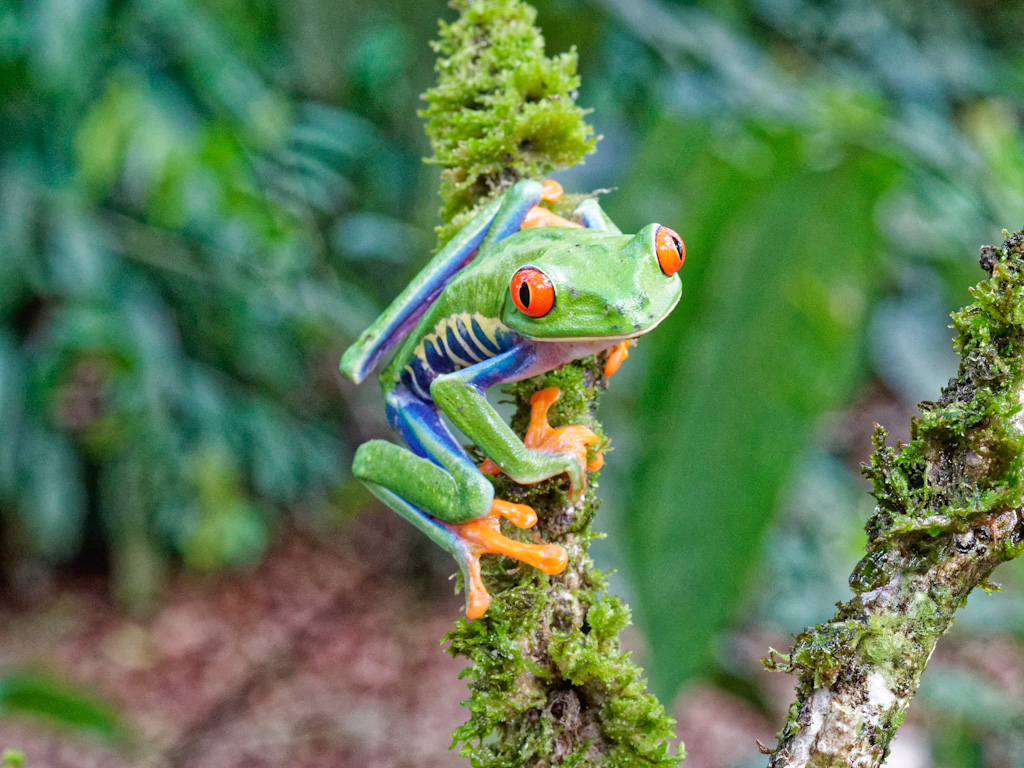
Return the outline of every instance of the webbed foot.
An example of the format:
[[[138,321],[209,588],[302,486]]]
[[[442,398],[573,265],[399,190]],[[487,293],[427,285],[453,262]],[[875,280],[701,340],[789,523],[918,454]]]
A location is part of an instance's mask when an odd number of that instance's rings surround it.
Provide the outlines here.
[[[536,205],[528,210],[521,224],[521,229],[526,229],[536,227],[556,226],[569,227],[581,227],[582,225],[567,219],[542,206]],[[549,179],[544,182],[541,197],[543,201],[552,202],[557,201],[562,195],[564,191],[562,187],[558,182]]]
[[[560,454],[569,453],[575,457],[580,467],[592,471],[598,470],[603,464],[603,455],[599,452],[593,462],[587,463],[587,447],[596,444],[600,439],[593,431],[582,425],[574,425],[557,428],[551,427],[548,421],[548,412],[560,395],[560,388],[553,386],[536,392],[531,398],[531,419],[524,441],[526,447],[545,453]]]
[[[525,446],[533,450],[550,454],[570,454],[579,466],[582,479],[582,487],[573,489],[575,495],[585,489],[586,475],[583,470],[595,471],[603,467],[603,456],[600,452],[592,462],[587,463],[587,447],[598,442],[600,438],[590,429],[580,424],[558,428],[551,427],[548,421],[548,411],[561,394],[558,387],[553,386],[536,392],[531,398],[531,414],[530,423],[524,439]],[[502,470],[489,457],[478,467],[483,474],[498,475]]]
[[[466,616],[472,620],[483,616],[490,604],[491,598],[485,587],[481,576],[479,558],[485,553],[499,553],[528,564],[552,575],[560,573],[565,569],[568,559],[565,549],[559,545],[525,543],[506,537],[500,530],[500,517],[504,517],[519,528],[529,528],[537,523],[537,515],[531,507],[502,500],[494,499],[489,514],[462,524],[444,524],[460,542],[465,560],[465,568],[467,596]]]

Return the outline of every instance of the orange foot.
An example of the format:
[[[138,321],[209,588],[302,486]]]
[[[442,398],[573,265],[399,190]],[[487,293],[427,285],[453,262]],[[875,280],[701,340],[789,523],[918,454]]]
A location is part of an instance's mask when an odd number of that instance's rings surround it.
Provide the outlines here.
[[[624,360],[628,358],[629,354],[629,348],[633,343],[629,340],[625,340],[613,346],[610,350],[604,366],[604,375],[609,378],[616,373]]]
[[[575,457],[580,466],[592,471],[600,469],[603,464],[603,455],[599,452],[594,461],[587,463],[587,446],[597,443],[599,439],[597,435],[587,427],[580,425],[552,428],[548,421],[548,411],[561,394],[558,387],[553,386],[537,392],[531,398],[532,409],[530,423],[523,442],[528,448],[546,453],[559,454],[570,453]],[[489,457],[478,467],[482,473],[493,475],[501,474],[501,470]]]
[[[526,214],[521,225],[521,229],[546,226],[581,227],[582,225],[564,218],[541,206],[532,206]],[[563,195],[563,188],[558,182],[549,179],[544,182],[541,197],[542,201],[555,202]]]
[[[519,528],[529,528],[536,524],[537,516],[530,506],[494,499],[489,514],[463,524],[447,524],[448,529],[464,542],[468,574],[466,616],[472,620],[483,616],[490,604],[491,598],[485,587],[481,576],[479,558],[484,553],[500,553],[533,566],[548,574],[559,574],[565,569],[568,560],[565,548],[554,544],[536,544],[520,542],[504,536],[500,531],[499,517],[504,517]]]

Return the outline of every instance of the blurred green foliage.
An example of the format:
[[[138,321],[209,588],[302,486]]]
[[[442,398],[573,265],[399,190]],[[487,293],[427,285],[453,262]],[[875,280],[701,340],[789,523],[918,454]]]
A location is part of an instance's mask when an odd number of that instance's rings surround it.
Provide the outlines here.
[[[640,396],[650,407],[641,409],[636,425],[647,447],[638,458],[642,480],[633,495],[625,544],[639,597],[650,617],[647,624],[654,662],[665,670],[660,677],[667,688],[706,667],[708,649],[748,582],[763,536],[797,456],[808,442],[820,414],[850,396],[862,375],[862,334],[877,273],[879,238],[871,222],[878,199],[891,188],[899,169],[892,161],[855,148],[829,169],[807,168],[807,139],[797,131],[747,125],[740,140],[750,142],[746,164],[718,150],[715,126],[679,128],[671,121],[649,134],[654,149],[642,152],[636,161],[643,183],[662,184],[667,173],[680,175],[685,197],[700,202],[672,217],[687,234],[689,251],[697,255],[687,263],[686,300],[650,341],[650,376]]]
[[[340,352],[428,255],[437,206],[438,170],[419,161],[428,151],[416,96],[432,84],[436,18],[454,18],[443,1],[229,0],[0,0],[0,511],[4,570],[15,581],[27,563],[63,563],[84,553],[109,560],[122,593],[137,605],[152,599],[168,552],[200,568],[251,561],[264,547],[283,510],[307,521],[322,513],[347,474],[349,447],[381,429],[376,394],[340,388],[333,375]],[[946,317],[977,278],[976,247],[1023,223],[1024,151],[1020,132],[1024,69],[1021,5],[980,0],[536,0],[551,54],[578,46],[581,98],[602,138],[586,165],[560,176],[570,191],[617,186],[602,202],[626,232],[656,220],[678,229],[688,244],[683,300],[672,319],[640,345],[604,402],[617,450],[603,472],[602,491],[623,502],[611,511],[630,601],[649,640],[650,672],[662,694],[724,663],[715,643],[752,603],[830,607],[857,557],[858,485],[819,442],[821,418],[870,386],[907,406],[936,394],[950,363]],[[941,753],[952,766],[989,732],[975,720],[945,730]],[[926,676],[921,701],[956,716],[938,678],[933,692]],[[809,608],[763,616],[794,632]],[[1005,742],[1024,742],[1018,718],[993,724]],[[1024,633],[1003,610],[999,632]],[[822,578],[821,557],[838,559]],[[819,540],[833,529],[843,546]],[[844,508],[850,524],[832,527]]]
[[[126,734],[125,727],[113,706],[66,680],[44,673],[23,670],[0,675],[0,717],[15,715],[38,718],[58,726],[91,733],[112,742],[123,740]],[[17,764],[14,757],[2,756],[13,765]]]
[[[622,219],[678,221],[691,253],[684,279],[686,301],[649,341],[648,379],[636,400],[635,420],[643,438],[624,521],[625,549],[641,620],[650,640],[653,673],[663,693],[707,669],[714,643],[755,583],[763,537],[822,415],[846,402],[870,374],[868,357],[885,358],[888,338],[872,340],[873,319],[882,301],[939,293],[938,304],[954,308],[974,275],[976,248],[1020,212],[1016,171],[1023,156],[1016,116],[1021,67],[1009,52],[984,46],[982,19],[972,19],[971,8],[950,2],[892,3],[772,1],[674,5],[644,1],[600,0],[635,36],[632,65],[614,90],[652,105],[623,185],[622,202],[609,197],[609,207]],[[948,344],[924,366],[943,365]],[[913,365],[914,353],[885,368]]]
[[[0,515],[8,576],[27,560],[61,563],[85,551],[109,559],[121,597],[134,607],[148,606],[159,584],[164,552],[177,551],[198,567],[252,562],[265,548],[277,509],[324,509],[326,496],[346,473],[349,454],[332,379],[339,348],[374,314],[364,286],[382,273],[364,262],[389,243],[366,243],[366,227],[387,226],[388,217],[367,220],[356,192],[372,175],[361,165],[383,146],[378,130],[352,112],[301,98],[285,44],[280,9],[274,5],[147,0],[112,4],[63,1],[0,4],[0,446]],[[400,187],[382,195],[391,202],[402,198]]]

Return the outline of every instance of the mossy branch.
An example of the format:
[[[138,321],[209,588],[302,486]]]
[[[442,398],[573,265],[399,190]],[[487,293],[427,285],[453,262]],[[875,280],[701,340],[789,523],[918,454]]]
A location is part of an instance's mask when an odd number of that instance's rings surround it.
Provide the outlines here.
[[[483,575],[494,598],[485,617],[474,621],[460,620],[447,638],[451,653],[470,659],[470,720],[452,735],[474,766],[675,766],[679,759],[670,749],[674,723],[646,688],[641,671],[620,648],[619,634],[630,621],[628,608],[605,592],[606,582],[588,555],[588,545],[598,536],[589,527],[598,505],[593,475],[584,499],[570,504],[564,477],[531,486],[519,486],[503,476],[495,479],[497,497],[531,505],[540,517],[535,532],[544,540],[563,544],[570,555],[567,570],[554,578],[500,556],[485,558]],[[437,86],[425,94],[427,127],[435,155],[431,161],[443,166],[440,241],[447,241],[476,207],[523,177],[542,179],[550,170],[575,165],[597,141],[575,100],[577,58],[574,50],[549,59],[531,7],[520,0],[459,0],[451,5],[461,12],[454,24],[441,23]],[[598,395],[607,385],[601,360],[592,357],[507,388],[517,410],[511,426],[522,436],[528,423],[531,394],[546,386],[559,386],[562,395],[549,414],[552,426],[581,423],[602,434],[594,415]],[[567,216],[576,202],[566,195],[557,211]],[[527,536],[509,527],[507,536]]]
[[[877,507],[867,526],[868,550],[849,580],[856,596],[841,606],[833,619],[801,633],[789,655],[776,654],[765,662],[769,668],[797,674],[797,699],[768,764],[773,768],[804,766],[881,766],[936,644],[975,587],[987,588],[992,569],[1024,552],[1024,489],[1022,483],[1024,428],[1020,415],[1024,385],[1024,231],[1008,237],[1003,246],[982,248],[981,265],[991,276],[973,289],[975,302],[953,316],[961,366],[936,403],[921,403],[922,416],[911,423],[911,440],[906,446],[886,447],[884,429],[876,429],[874,454],[864,473],[871,479]]]

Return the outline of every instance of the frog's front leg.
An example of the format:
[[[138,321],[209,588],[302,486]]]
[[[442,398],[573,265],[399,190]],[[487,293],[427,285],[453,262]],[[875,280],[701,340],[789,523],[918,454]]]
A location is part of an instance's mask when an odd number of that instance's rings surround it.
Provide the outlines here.
[[[387,396],[387,411],[389,423],[410,447],[411,451],[383,440],[373,440],[359,447],[353,465],[353,471],[375,495],[454,555],[463,572],[467,594],[467,617],[476,619],[487,610],[490,599],[480,574],[479,556],[486,553],[501,553],[552,574],[560,573],[567,564],[566,551],[558,545],[520,542],[505,536],[500,531],[499,518],[504,517],[520,528],[532,527],[538,518],[530,507],[495,499],[493,487],[479,471],[442,422],[435,406],[417,398],[402,386]]]
[[[617,235],[622,234],[621,231],[604,211],[596,199],[589,198],[579,203],[574,212],[574,216],[580,220],[584,227],[606,232]]]
[[[531,343],[523,342],[503,353],[483,362],[437,378],[431,385],[431,396],[455,424],[482,449],[496,468],[520,484],[533,484],[563,474],[569,475],[572,498],[578,498],[586,486],[586,447],[599,440],[595,434],[583,426],[565,427],[555,430],[548,426],[546,416],[548,408],[559,395],[556,387],[534,396],[544,398],[542,403],[535,402],[531,427],[525,443],[509,428],[487,400],[485,392],[491,385],[520,379],[531,373],[538,357]]]

